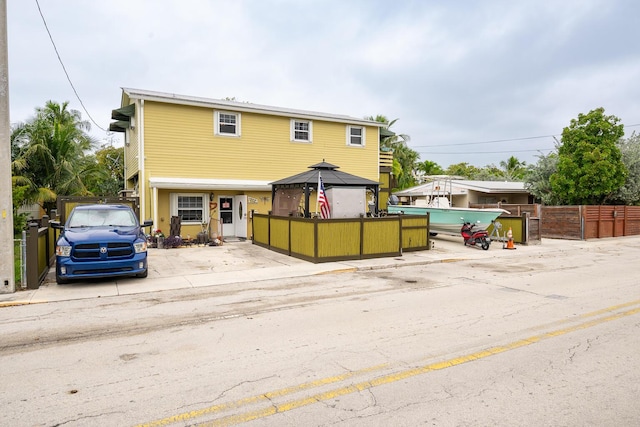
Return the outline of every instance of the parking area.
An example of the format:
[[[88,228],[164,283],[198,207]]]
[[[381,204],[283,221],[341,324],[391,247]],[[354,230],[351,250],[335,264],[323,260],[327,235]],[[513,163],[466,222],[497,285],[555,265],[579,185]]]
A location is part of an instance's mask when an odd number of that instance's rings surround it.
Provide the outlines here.
[[[523,258],[548,251],[578,250],[582,248],[611,245],[623,240],[628,243],[640,241],[638,237],[586,241],[544,240],[542,244],[526,246],[516,245],[516,250],[504,250],[502,242],[493,242],[488,251],[463,246],[461,237],[439,235],[433,239],[433,249],[424,251],[406,252],[402,256],[315,264],[263,248],[248,241],[229,242],[221,246],[192,246],[181,248],[149,250],[149,275],[146,279],[131,278],[106,279],[74,282],[64,285],[56,285],[53,268],[38,290],[23,290],[10,294],[0,295],[0,306],[18,305],[88,298],[116,296],[168,290],[184,289],[316,275],[346,271],[369,270],[470,259],[497,259],[507,257]]]

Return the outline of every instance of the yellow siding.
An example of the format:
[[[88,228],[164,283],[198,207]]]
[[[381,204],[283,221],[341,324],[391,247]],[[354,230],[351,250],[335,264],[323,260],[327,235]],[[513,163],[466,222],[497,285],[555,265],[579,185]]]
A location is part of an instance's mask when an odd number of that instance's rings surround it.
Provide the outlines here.
[[[144,113],[145,145],[145,168],[149,176],[162,177],[234,179],[272,181],[306,171],[309,166],[324,160],[340,167],[341,171],[378,181],[378,132],[376,127],[366,127],[366,142],[364,147],[351,147],[346,145],[346,124],[313,120],[313,143],[290,142],[290,118],[241,112],[241,137],[214,136],[214,110],[209,108],[167,104],[146,101]]]
[[[271,192],[270,191],[266,192],[244,192],[248,199],[248,208],[247,206],[249,212],[253,210],[256,213],[268,214],[272,209],[271,200]]]
[[[137,114],[136,114],[134,118],[135,129],[130,129],[126,131],[126,143],[124,149],[124,165],[125,169],[124,174],[125,181],[132,178],[134,176],[139,172],[139,168],[138,157],[139,151],[138,130],[137,125],[139,124]],[[129,105],[132,103],[127,95],[123,93],[123,98],[122,107]]]
[[[128,139],[127,143],[124,148],[125,164],[125,180],[129,179],[136,175],[139,172],[138,161],[139,143],[138,138],[137,129],[133,130],[128,130]]]
[[[149,185],[149,179],[153,177],[193,179],[204,179],[273,181],[306,171],[310,165],[324,161],[337,165],[340,171],[376,181],[380,180],[379,167],[380,156],[378,138],[378,128],[374,126],[365,126],[366,141],[363,147],[347,146],[347,124],[320,120],[312,120],[312,143],[291,142],[291,118],[264,114],[240,112],[240,137],[219,136],[214,134],[215,112],[213,108],[167,103],[145,100],[143,110],[136,109],[134,129],[128,131],[128,143],[125,148],[125,178],[129,180],[142,172],[140,179],[141,215],[146,218],[154,216],[153,192]],[[215,191],[216,196],[244,194],[248,196],[248,210],[266,214],[271,210],[271,192]],[[169,205],[169,194],[177,190],[158,190],[157,223],[154,228],[168,229],[170,219]],[[197,226],[183,226],[182,235],[188,234],[192,237],[200,231]],[[211,235],[218,227],[218,211],[213,209],[210,214],[212,220]],[[123,94],[122,107],[132,102],[127,95]],[[139,132],[143,132],[143,140],[138,140]],[[143,153],[144,157],[140,166],[139,157]],[[251,237],[250,225],[246,236]],[[138,108],[141,101],[136,100]]]

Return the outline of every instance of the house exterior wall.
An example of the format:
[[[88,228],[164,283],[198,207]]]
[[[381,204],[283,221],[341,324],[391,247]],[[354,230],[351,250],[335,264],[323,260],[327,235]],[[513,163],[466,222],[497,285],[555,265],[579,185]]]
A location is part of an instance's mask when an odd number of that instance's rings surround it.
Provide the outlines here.
[[[146,101],[144,109],[144,130],[145,170],[148,175],[165,177],[261,180],[276,180],[305,171],[310,164],[326,161],[340,166],[340,170],[369,179],[378,180],[378,128],[367,126],[365,147],[354,147],[346,145],[346,124],[340,123],[313,121],[313,139],[311,143],[295,142],[290,141],[290,118],[252,113],[241,112],[240,137],[214,135],[214,109],[194,106],[168,104]]]
[[[528,194],[516,193],[484,193],[472,190],[469,191],[468,203],[474,204],[493,203],[498,203],[500,202],[512,204],[528,204]]]
[[[127,181],[133,178],[138,172],[139,167],[138,162],[138,158],[139,148],[138,141],[137,114],[133,121],[134,129],[130,128],[125,131],[124,161],[124,169],[125,189],[132,189],[132,188]],[[128,106],[131,102],[127,96],[123,93],[122,106]]]
[[[139,170],[138,161],[138,154],[139,144],[137,132],[137,128],[136,130],[127,129],[125,137],[126,141],[125,142],[125,180],[131,179],[137,174]]]
[[[528,194],[514,193],[485,193],[473,190],[468,190],[468,192],[464,194],[454,194],[452,198],[452,207],[469,207],[470,205],[481,204],[493,204],[505,201],[502,203],[517,204],[528,204]],[[424,198],[425,202],[427,201],[426,195]]]
[[[207,218],[211,220],[210,236],[220,229],[218,196],[247,195],[247,220],[252,209],[265,214],[271,210],[271,192],[227,189],[211,190],[196,188],[151,188],[150,178],[206,180],[255,181],[267,183],[306,171],[310,165],[324,161],[338,165],[341,171],[376,181],[380,181],[379,156],[379,127],[353,123],[365,129],[363,146],[352,146],[346,143],[349,123],[324,117],[297,119],[312,121],[311,142],[291,141],[291,117],[259,112],[238,111],[229,106],[219,109],[214,106],[191,105],[187,103],[175,103],[146,99],[130,98],[124,93],[122,106],[136,103],[136,111],[132,121],[134,127],[126,130],[125,173],[127,189],[132,189],[137,175],[141,217],[154,219],[154,229],[160,229],[167,234],[171,218],[172,193],[211,196]],[[215,129],[215,111],[239,114],[239,136],[216,135]],[[201,224],[182,223],[181,235],[194,237],[201,229]],[[247,234],[251,235],[249,220]]]
[[[196,191],[160,189],[158,192],[158,198],[157,202],[159,215],[157,220],[152,229],[160,229],[164,234],[168,234],[169,230],[171,216],[170,207],[170,198],[172,193],[200,195],[204,191]],[[247,213],[249,218],[252,210],[256,213],[267,214],[271,209],[271,192],[248,191],[244,193],[247,197]],[[210,235],[221,235],[219,208],[217,201],[218,197],[225,196],[234,196],[241,193],[237,191],[214,191],[214,200],[209,202],[210,230]],[[188,237],[195,238],[202,229],[201,224],[181,224],[181,235],[186,238]],[[148,205],[153,206],[153,201],[151,198]]]

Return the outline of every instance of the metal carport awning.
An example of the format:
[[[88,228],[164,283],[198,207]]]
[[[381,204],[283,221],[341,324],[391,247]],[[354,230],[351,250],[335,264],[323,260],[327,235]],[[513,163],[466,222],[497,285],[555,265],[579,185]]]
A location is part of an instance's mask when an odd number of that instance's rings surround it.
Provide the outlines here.
[[[112,114],[111,118],[114,120],[130,121],[130,119],[135,113],[135,104],[130,104],[130,105],[116,109],[112,110]]]

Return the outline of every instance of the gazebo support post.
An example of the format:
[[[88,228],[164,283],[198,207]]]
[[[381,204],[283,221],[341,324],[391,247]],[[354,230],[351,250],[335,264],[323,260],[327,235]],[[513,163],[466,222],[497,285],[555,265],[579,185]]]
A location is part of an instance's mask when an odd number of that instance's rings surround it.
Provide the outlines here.
[[[310,212],[309,208],[310,198],[310,189],[308,183],[305,183],[304,188],[305,204],[304,217],[306,218],[310,218]]]

